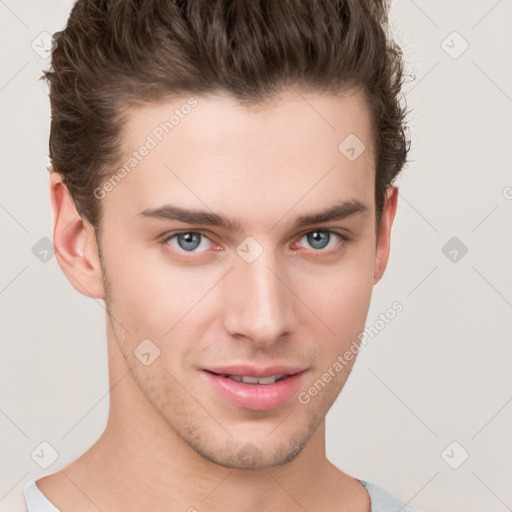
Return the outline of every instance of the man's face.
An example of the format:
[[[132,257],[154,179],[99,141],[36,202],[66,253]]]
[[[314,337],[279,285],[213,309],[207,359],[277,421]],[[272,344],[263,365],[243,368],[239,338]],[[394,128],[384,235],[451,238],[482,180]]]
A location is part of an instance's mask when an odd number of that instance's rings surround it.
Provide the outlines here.
[[[101,204],[104,213],[101,242],[107,304],[119,347],[144,397],[177,435],[198,453],[219,464],[234,467],[264,467],[285,462],[297,455],[314,433],[341,390],[354,363],[354,359],[332,371],[337,358],[352,346],[365,324],[373,285],[376,256],[374,169],[368,116],[361,94],[326,96],[288,91],[278,100],[257,111],[249,111],[227,96],[206,97],[196,96],[197,106],[180,109],[189,97],[130,110],[123,134],[127,160],[137,150],[137,164],[106,194]],[[190,223],[151,213],[166,206],[212,214]],[[344,202],[345,215],[338,219],[295,225],[299,218],[320,213]],[[241,376],[287,376],[274,383],[240,382]],[[169,119],[176,108],[183,114],[167,134],[159,124]],[[353,134],[367,147],[354,161],[354,137],[338,148],[348,135]],[[210,222],[216,215],[230,220],[237,230]],[[307,391],[317,383],[317,393]],[[331,379],[322,376],[331,368]],[[144,144],[151,149],[138,151]]]

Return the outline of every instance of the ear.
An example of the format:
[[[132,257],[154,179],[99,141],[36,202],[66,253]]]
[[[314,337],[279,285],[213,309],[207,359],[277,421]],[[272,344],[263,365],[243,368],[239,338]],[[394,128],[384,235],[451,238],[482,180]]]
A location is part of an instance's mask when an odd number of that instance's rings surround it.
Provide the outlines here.
[[[55,255],[60,267],[74,288],[84,295],[95,298],[104,298],[102,271],[99,258],[99,253],[92,225],[86,219],[82,219],[78,213],[69,191],[58,172],[53,171],[50,175],[50,192],[53,217],[53,242],[55,250]]]
[[[386,268],[389,256],[390,248],[390,238],[392,225],[396,214],[398,194],[398,188],[394,186],[390,185],[387,190],[385,204],[382,211],[380,228],[377,235],[376,256],[374,271],[374,284],[376,284],[381,278]]]

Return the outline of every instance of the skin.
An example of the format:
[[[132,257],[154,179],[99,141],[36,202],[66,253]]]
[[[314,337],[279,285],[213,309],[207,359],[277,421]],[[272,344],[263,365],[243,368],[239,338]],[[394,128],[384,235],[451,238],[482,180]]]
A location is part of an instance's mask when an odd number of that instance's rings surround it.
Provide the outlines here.
[[[102,200],[101,259],[92,226],[78,215],[69,194],[58,173],[50,174],[56,259],[76,291],[105,301],[107,312],[107,340],[109,357],[110,413],[104,434],[85,454],[62,470],[38,480],[37,486],[62,512],[81,511],[189,510],[208,511],[370,511],[370,500],[364,486],[329,462],[325,452],[325,416],[351,372],[355,358],[305,406],[296,397],[271,411],[254,411],[232,405],[207,384],[200,370],[208,365],[248,364],[293,364],[307,368],[300,391],[308,390],[350,346],[364,328],[372,291],[384,272],[389,254],[391,229],[397,206],[397,188],[390,185],[379,231],[375,233],[374,170],[369,118],[361,93],[355,91],[335,96],[289,89],[256,110],[244,107],[228,96],[195,96],[199,104]],[[156,126],[189,98],[185,96],[160,103],[136,107],[128,111],[122,140],[127,155],[140,146]],[[140,216],[141,211],[166,204],[215,212],[240,222],[241,230],[235,234],[222,228]],[[295,230],[292,225],[298,216],[318,212],[343,200],[357,200],[367,207],[365,212]],[[355,161],[349,161],[337,147],[352,132],[367,146]],[[160,349],[160,355],[147,367],[134,356],[134,349],[147,337]],[[249,235],[259,243],[264,252],[250,264],[235,251]],[[206,234],[188,253],[176,238],[163,240],[181,229]],[[325,249],[305,235],[321,228],[348,234],[348,242],[332,234]],[[239,455],[244,445],[259,455],[251,461]]]

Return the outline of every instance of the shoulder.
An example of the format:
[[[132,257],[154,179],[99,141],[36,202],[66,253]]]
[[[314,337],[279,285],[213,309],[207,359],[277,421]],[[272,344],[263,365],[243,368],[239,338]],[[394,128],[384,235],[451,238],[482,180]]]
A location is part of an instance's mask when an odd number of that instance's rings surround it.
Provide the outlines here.
[[[416,512],[415,509],[405,504],[381,488],[374,484],[361,479],[357,479],[366,489],[370,497],[371,505],[371,512]]]

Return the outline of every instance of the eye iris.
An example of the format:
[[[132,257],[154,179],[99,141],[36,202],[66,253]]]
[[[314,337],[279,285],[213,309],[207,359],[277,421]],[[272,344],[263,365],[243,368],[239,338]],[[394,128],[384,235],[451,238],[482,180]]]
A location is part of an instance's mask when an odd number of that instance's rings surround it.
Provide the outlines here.
[[[325,247],[328,243],[330,239],[330,233],[323,231],[314,231],[307,235],[308,239],[308,243],[313,247],[317,249],[321,249]]]
[[[196,233],[188,232],[186,233],[182,233],[177,235],[178,244],[182,249],[187,250],[192,250],[197,248],[200,242],[200,235]],[[186,243],[184,244],[181,243],[182,239]]]

